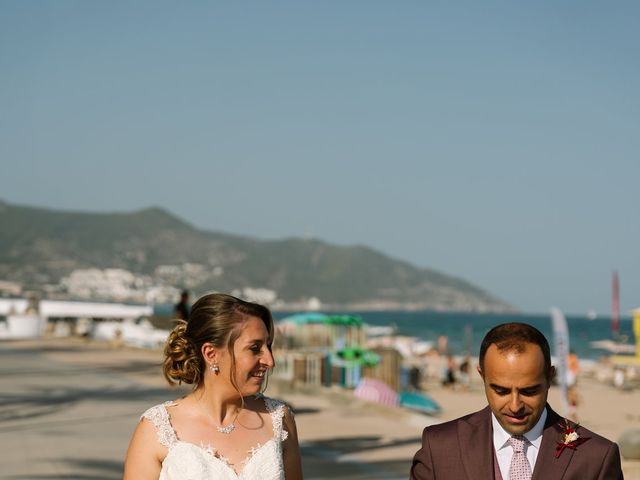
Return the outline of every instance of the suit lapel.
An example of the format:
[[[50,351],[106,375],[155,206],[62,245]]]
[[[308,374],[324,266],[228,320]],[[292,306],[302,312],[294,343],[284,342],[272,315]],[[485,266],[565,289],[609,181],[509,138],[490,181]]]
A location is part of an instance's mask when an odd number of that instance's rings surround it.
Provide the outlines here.
[[[551,478],[560,480],[563,476],[574,454],[574,450],[567,448],[562,453],[559,458],[555,458],[557,442],[561,440],[562,436],[562,431],[559,425],[563,419],[547,405],[547,411],[548,413],[543,432],[542,440],[531,480],[544,480]]]
[[[494,478],[493,453],[493,441],[490,414],[490,410],[488,407],[471,416],[466,419],[459,422],[458,427],[458,440],[463,466],[468,479],[478,479],[476,478],[489,479]]]

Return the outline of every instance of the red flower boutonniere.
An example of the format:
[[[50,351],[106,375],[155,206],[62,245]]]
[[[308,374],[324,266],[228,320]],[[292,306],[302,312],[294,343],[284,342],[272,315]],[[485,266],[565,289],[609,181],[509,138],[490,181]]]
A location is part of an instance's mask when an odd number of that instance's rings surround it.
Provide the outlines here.
[[[560,424],[559,425],[562,430],[563,438],[562,436],[562,441],[557,441],[557,444],[555,457],[558,459],[566,447],[575,450],[576,450],[578,446],[590,439],[590,437],[580,437],[577,432],[578,424],[572,427],[569,421],[565,419],[564,425]]]

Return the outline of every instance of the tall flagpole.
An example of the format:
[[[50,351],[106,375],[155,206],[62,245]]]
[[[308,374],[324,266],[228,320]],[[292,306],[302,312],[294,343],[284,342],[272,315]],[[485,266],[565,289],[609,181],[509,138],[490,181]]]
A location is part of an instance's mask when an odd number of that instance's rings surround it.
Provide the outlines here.
[[[619,301],[619,284],[618,275],[617,271],[613,271],[612,280],[612,315],[611,322],[612,334],[613,338],[618,337],[619,331],[620,308]]]

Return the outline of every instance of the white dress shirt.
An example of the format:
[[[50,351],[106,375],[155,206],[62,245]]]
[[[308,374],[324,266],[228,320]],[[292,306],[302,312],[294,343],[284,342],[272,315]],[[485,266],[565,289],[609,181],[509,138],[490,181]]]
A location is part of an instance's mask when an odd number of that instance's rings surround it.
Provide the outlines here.
[[[494,448],[503,480],[509,480],[509,470],[513,453],[513,449],[509,443],[509,440],[512,435],[503,429],[493,413],[492,412],[493,440]],[[524,447],[525,453],[531,467],[531,471],[533,472],[541,443],[543,431],[547,416],[547,411],[545,407],[538,421],[532,429],[523,435],[527,440]]]

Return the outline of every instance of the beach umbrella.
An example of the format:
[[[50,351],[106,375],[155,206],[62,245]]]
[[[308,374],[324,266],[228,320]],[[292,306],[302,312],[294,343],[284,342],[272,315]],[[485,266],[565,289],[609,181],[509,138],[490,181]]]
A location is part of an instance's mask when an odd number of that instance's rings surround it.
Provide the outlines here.
[[[425,394],[417,392],[411,392],[405,391],[400,393],[399,398],[399,402],[401,406],[424,413],[432,414],[440,412],[441,408],[432,398]]]
[[[333,325],[358,326],[363,324],[362,318],[360,316],[352,315],[327,315],[322,321],[327,324]]]
[[[354,391],[354,396],[360,399],[392,407],[398,406],[399,402],[397,393],[381,380],[366,378],[362,378]]]
[[[348,362],[362,366],[374,366],[381,362],[381,357],[374,352],[366,350],[360,347],[347,347],[336,352],[337,357],[346,362]]]

